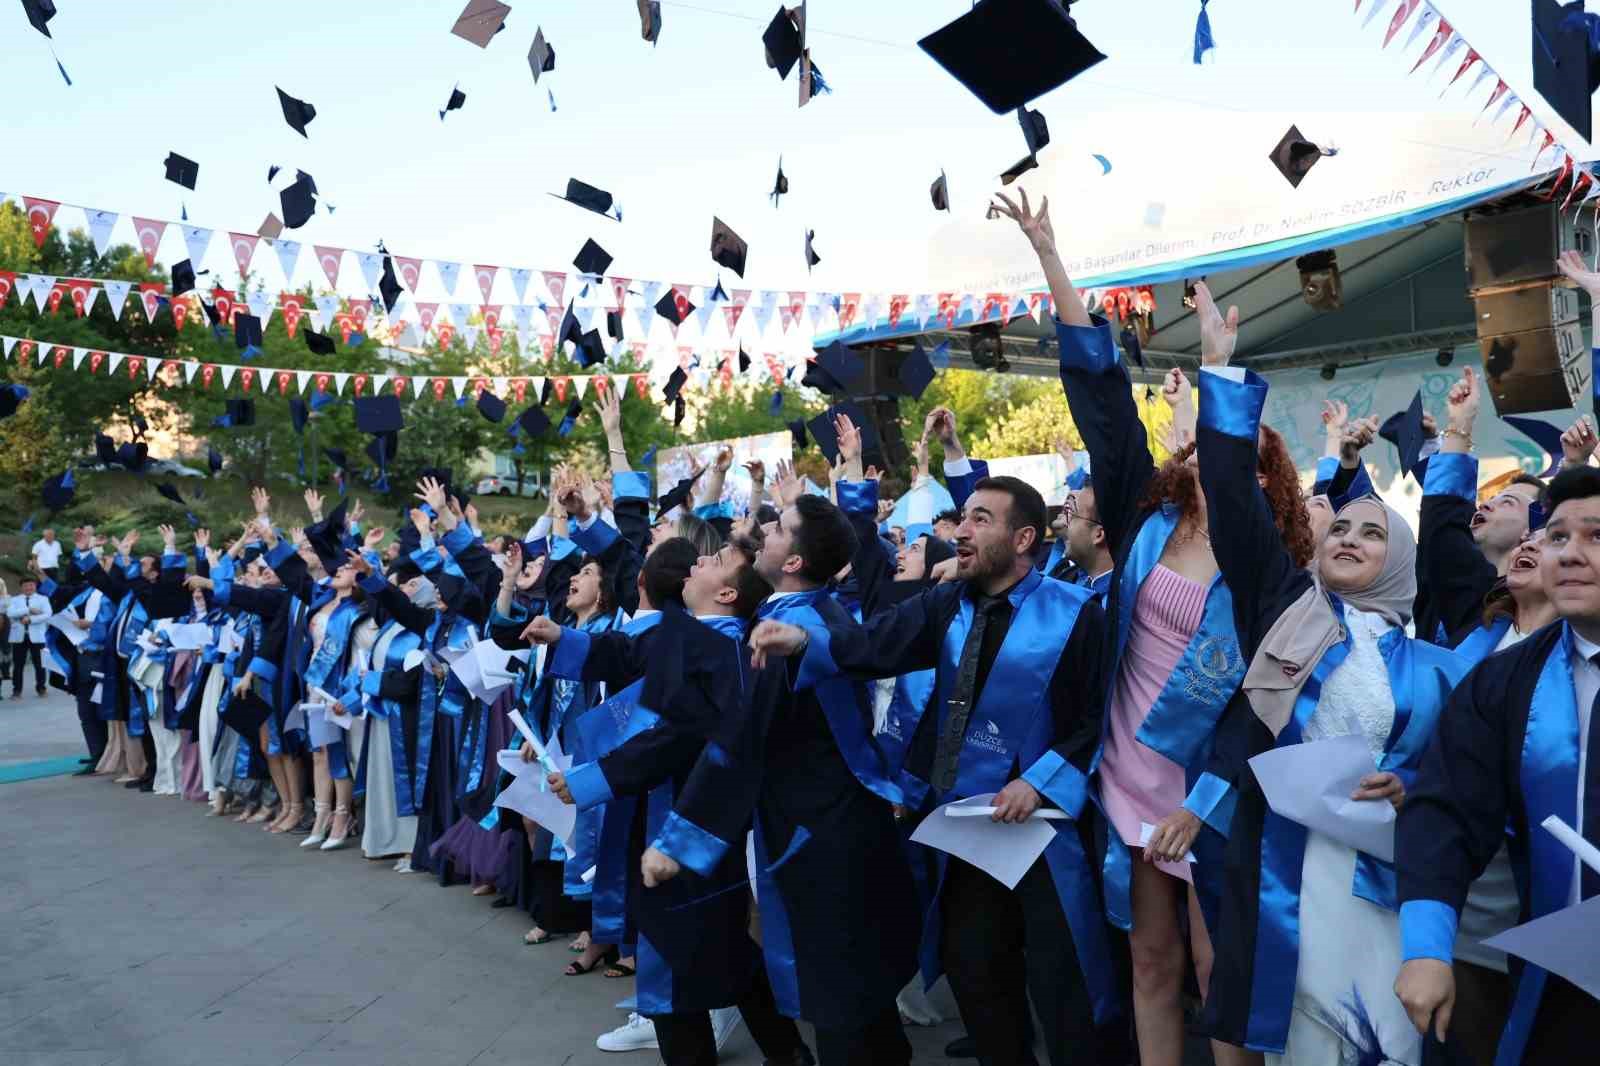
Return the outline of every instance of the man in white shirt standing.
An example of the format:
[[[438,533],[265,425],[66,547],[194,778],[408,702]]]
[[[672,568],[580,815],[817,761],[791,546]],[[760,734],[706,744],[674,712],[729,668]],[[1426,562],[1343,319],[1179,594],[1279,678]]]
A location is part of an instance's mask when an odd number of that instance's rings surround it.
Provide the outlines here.
[[[53,581],[59,580],[58,568],[62,547],[53,528],[48,528],[43,531],[40,539],[34,542],[30,550],[42,576]]]
[[[47,626],[51,613],[49,600],[38,592],[38,582],[31,576],[25,576],[20,582],[20,592],[7,601],[6,613],[10,621],[9,636],[12,658],[12,699],[20,698],[25,664],[32,659],[37,695],[43,697],[46,692],[46,678],[41,659]]]

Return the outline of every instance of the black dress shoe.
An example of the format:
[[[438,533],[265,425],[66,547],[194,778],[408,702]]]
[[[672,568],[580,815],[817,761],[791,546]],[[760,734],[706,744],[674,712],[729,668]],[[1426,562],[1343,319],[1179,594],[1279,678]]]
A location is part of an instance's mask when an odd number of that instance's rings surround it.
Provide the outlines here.
[[[122,786],[126,789],[133,790],[140,788],[143,783],[143,779],[138,779],[127,782]]]
[[[945,1047],[945,1056],[949,1058],[966,1059],[977,1059],[978,1055],[975,1039],[969,1035],[964,1035],[952,1041]]]
[[[81,766],[81,768],[73,772],[70,776],[87,776],[91,775],[95,772],[93,764]]]
[[[763,1066],[815,1066],[815,1061],[809,1049],[802,1043],[793,1051],[785,1055],[763,1059]]]
[[[138,785],[138,791],[142,793],[153,793],[153,779],[149,780],[141,780]]]

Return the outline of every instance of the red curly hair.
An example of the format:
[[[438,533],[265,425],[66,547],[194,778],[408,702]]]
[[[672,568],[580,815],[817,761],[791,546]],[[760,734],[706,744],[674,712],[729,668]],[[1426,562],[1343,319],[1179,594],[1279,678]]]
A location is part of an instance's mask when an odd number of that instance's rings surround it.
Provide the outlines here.
[[[1260,429],[1258,453],[1258,472],[1266,477],[1265,493],[1282,541],[1297,567],[1308,566],[1314,554],[1309,516],[1305,507],[1299,476],[1282,435],[1264,424]],[[1156,468],[1140,507],[1152,509],[1171,502],[1183,517],[1193,517],[1200,510],[1200,485],[1196,471],[1185,464],[1196,448],[1191,442]]]

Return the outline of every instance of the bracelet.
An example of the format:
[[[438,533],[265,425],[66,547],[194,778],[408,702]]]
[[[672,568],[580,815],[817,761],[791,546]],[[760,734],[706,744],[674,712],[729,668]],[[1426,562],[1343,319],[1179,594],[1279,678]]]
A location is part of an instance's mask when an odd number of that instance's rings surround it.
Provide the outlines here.
[[[610,454],[622,454],[626,455],[626,448],[612,448],[608,450]]]
[[[1462,439],[1470,446],[1472,442],[1472,437],[1470,432],[1459,430],[1452,427],[1447,427],[1442,431],[1441,436],[1448,437],[1456,437]]]

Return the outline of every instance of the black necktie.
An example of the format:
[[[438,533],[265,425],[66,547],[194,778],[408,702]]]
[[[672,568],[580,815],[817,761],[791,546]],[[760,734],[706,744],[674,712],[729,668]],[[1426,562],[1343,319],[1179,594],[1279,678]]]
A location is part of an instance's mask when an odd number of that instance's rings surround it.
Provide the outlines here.
[[[984,635],[995,609],[1005,600],[985,597],[976,599],[971,627],[963,645],[956,680],[947,702],[948,714],[936,748],[931,785],[942,793],[951,789],[956,781],[959,757],[973,703]]]
[[[1582,791],[1580,806],[1582,814],[1582,835],[1591,844],[1600,847],[1600,693],[1598,691],[1590,713],[1587,729],[1587,756],[1584,776],[1580,784]],[[1587,899],[1600,894],[1600,875],[1580,860],[1580,899]],[[1600,668],[1600,653],[1590,660],[1596,668]]]

